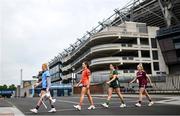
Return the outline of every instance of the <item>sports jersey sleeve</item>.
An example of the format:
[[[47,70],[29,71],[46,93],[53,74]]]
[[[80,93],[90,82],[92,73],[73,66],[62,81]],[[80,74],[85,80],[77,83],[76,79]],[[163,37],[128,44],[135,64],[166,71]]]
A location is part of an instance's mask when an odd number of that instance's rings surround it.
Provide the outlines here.
[[[50,77],[50,75],[49,71],[46,71],[46,77]]]
[[[87,76],[90,76],[91,73],[90,70],[87,70],[86,72]]]
[[[144,73],[143,71],[143,75],[145,78],[147,73],[145,71]]]
[[[51,86],[51,78],[47,78],[47,88],[49,89]]]
[[[51,86],[51,80],[49,71],[46,71],[46,75],[47,83],[47,88],[49,89]]]

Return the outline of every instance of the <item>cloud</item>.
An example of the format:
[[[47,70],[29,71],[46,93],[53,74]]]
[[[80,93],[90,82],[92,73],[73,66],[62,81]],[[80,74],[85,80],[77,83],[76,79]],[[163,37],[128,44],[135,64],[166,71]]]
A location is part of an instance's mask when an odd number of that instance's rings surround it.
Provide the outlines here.
[[[37,74],[41,68],[41,64],[49,61],[56,55],[71,44],[75,42],[77,37],[78,38],[82,37],[85,32],[93,27],[97,26],[98,22],[112,15],[114,9],[124,5],[127,2],[123,0],[118,0],[114,1],[110,0],[1,0],[0,3],[0,38],[0,65],[1,63],[0,72],[0,84],[20,84],[20,69],[23,68],[23,80],[32,79],[32,76]]]

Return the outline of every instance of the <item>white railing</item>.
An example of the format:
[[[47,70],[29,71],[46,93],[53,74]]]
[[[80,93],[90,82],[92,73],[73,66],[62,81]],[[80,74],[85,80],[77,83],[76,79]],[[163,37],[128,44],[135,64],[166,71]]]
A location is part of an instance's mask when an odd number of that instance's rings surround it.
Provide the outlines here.
[[[128,49],[135,50],[133,49],[138,48],[138,45],[136,44],[121,44],[115,43],[113,44],[109,44],[99,45],[91,48],[91,52],[99,51],[104,50],[118,49]]]
[[[141,33],[141,35],[140,34],[139,32],[133,32],[121,31],[124,29],[119,27],[121,26],[117,27],[108,27],[103,30],[104,31],[99,32],[94,35],[93,35],[88,39],[77,49],[65,57],[63,58],[62,62],[66,62],[68,60],[79,51],[84,47],[91,41],[99,38],[106,37],[115,36],[120,37],[118,36],[127,37],[139,37],[139,35],[141,36],[142,34],[143,38],[144,36],[148,36],[148,34],[146,33]]]
[[[122,57],[106,57],[104,58],[98,58],[91,60],[91,65],[99,64],[108,63],[115,63],[120,62],[118,63],[122,62]]]
[[[62,79],[67,79],[72,77],[72,74],[71,73],[63,76],[62,75]]]
[[[125,56],[121,57],[110,57],[98,58],[91,60],[91,65],[101,64],[112,63],[122,63],[124,62],[128,63],[132,63],[136,62],[137,63],[142,62],[146,63],[151,61],[151,58],[146,58],[132,57],[128,57]]]
[[[123,57],[108,57],[100,58],[92,59],[90,64],[93,65],[99,64],[114,63],[121,63],[125,62],[128,63],[132,63],[137,62],[137,63],[141,62],[148,63],[153,59],[147,57],[147,58],[132,57],[130,56],[131,57],[125,56],[121,56]],[[86,57],[87,57],[89,53],[91,53],[89,50],[88,53],[87,53],[81,57],[80,57],[77,59],[72,63],[62,68],[62,71],[65,71],[72,68],[72,66],[76,65],[76,63],[80,62],[82,60]]]
[[[71,64],[70,64],[66,66],[61,68],[63,72],[64,71],[65,71],[71,68]]]

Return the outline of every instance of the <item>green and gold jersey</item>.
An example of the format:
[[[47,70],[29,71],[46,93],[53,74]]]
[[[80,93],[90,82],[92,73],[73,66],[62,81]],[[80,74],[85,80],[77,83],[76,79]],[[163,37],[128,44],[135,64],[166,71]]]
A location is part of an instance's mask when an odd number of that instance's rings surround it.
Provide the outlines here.
[[[111,80],[113,77],[113,75],[118,75],[118,71],[116,70],[111,70],[110,72],[109,79]]]

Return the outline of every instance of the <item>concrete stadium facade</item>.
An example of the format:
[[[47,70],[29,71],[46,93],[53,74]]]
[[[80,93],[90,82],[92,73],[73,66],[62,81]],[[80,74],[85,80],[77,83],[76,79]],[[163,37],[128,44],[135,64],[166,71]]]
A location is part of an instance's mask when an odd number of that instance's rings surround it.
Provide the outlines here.
[[[125,6],[119,9],[114,9],[115,13],[102,22],[98,22],[99,25],[86,33],[83,37],[79,39],[73,44],[53,58],[49,63],[50,70],[52,77],[52,81],[59,83],[60,80],[67,80],[72,78],[70,77],[74,77],[72,73],[75,73],[78,78],[80,77],[81,67],[81,62],[87,60],[91,64],[92,76],[94,82],[104,81],[107,77],[108,71],[108,64],[113,63],[119,66],[119,74],[126,78],[131,77],[135,74],[135,68],[138,63],[143,63],[144,66],[149,75],[158,77],[163,75],[170,74],[177,74],[179,67],[179,61],[177,60],[172,63],[168,60],[170,56],[165,54],[170,50],[163,50],[162,40],[166,44],[166,36],[167,35],[169,36],[168,40],[172,42],[175,35],[166,32],[161,30],[167,30],[179,24],[180,20],[180,0],[133,0]],[[177,53],[171,54],[175,59],[179,59],[179,48],[173,49]],[[142,33],[138,33],[138,29],[145,32]],[[142,22],[140,23],[132,23],[134,22]],[[165,32],[166,34],[165,36],[162,36]],[[178,42],[180,42],[176,41],[176,46]],[[178,40],[177,36],[176,40]],[[159,40],[159,42],[156,41]]]
[[[159,45],[156,39],[156,31],[160,28],[156,27],[146,26],[146,23],[126,22],[117,26],[113,26],[105,28],[100,32],[92,36],[81,44],[78,49],[75,50],[63,58],[58,62],[54,64],[54,66],[60,68],[61,77],[63,80],[72,79],[72,73],[76,74],[77,79],[79,79],[81,74],[82,67],[81,66],[83,61],[88,61],[90,64],[90,68],[92,72],[92,83],[99,83],[103,82],[109,78],[109,64],[114,64],[118,67],[118,71],[123,80],[129,79],[135,76],[136,70],[136,66],[140,63],[142,63],[145,69],[150,76],[156,76],[160,74],[168,74],[168,67],[166,66],[160,50]],[[53,72],[53,65],[50,67],[50,71]]]

